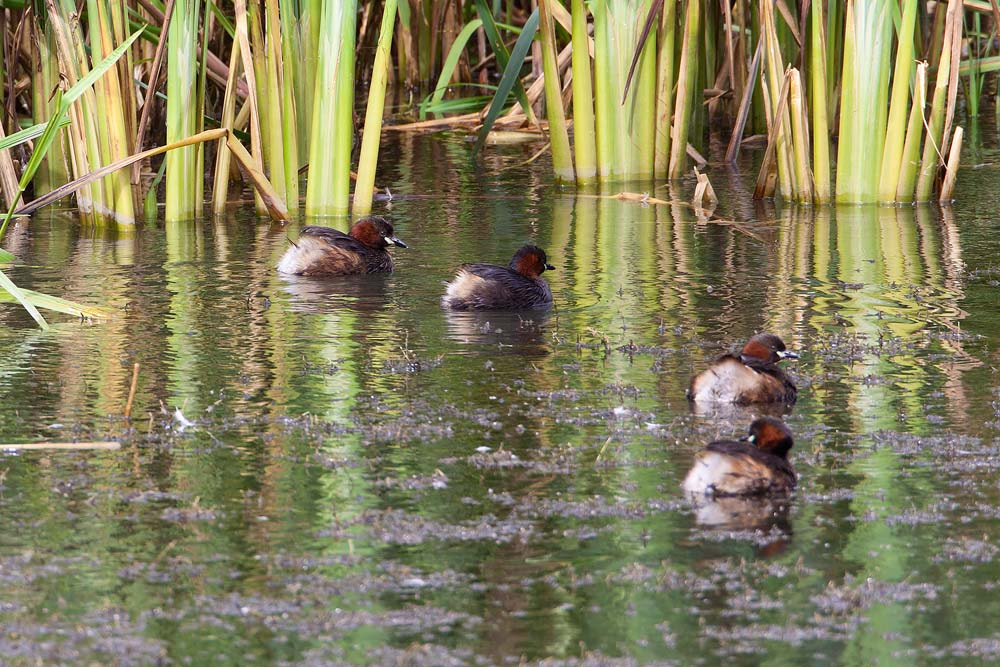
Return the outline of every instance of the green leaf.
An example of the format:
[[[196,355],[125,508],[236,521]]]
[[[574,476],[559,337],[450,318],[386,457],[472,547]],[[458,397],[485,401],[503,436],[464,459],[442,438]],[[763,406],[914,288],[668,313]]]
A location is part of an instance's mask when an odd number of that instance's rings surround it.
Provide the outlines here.
[[[208,4],[211,11],[230,38],[235,38],[235,28],[232,22],[218,6],[216,2],[209,0]]]
[[[498,67],[506,72],[511,57],[499,34],[498,28],[492,13],[484,0],[476,0],[476,5],[484,31],[496,57]],[[530,108],[525,90],[519,79],[515,77],[514,89],[518,101],[530,116]],[[524,27],[524,31],[529,33],[532,38],[537,30],[538,16],[529,17]],[[534,18],[535,28],[528,28]],[[524,38],[523,32],[519,37],[517,44]],[[519,63],[517,71],[521,69]],[[520,60],[523,65],[523,56]]]
[[[509,95],[515,84],[520,84],[519,73],[538,28],[539,20],[538,10],[535,9],[525,24],[521,34],[516,42],[508,63],[504,70],[499,84],[473,149],[472,156],[475,157],[482,148],[488,134],[498,118]],[[526,101],[521,103],[525,111],[529,108]],[[477,0],[478,5],[484,0]]]
[[[19,191],[13,199],[0,227],[0,240],[1,240],[17,205],[17,201],[38,170],[44,157],[55,140],[56,134],[65,122],[70,105],[90,87],[125,54],[127,50],[143,33],[144,27],[133,33],[125,42],[115,49],[65,93],[57,93],[57,112],[50,118],[25,167],[19,182]]]
[[[441,101],[437,103],[427,100],[421,103],[419,107],[421,119],[428,113],[442,114],[471,113],[480,110],[490,102],[492,98],[488,95],[476,95]]]
[[[0,289],[4,289],[14,297],[28,312],[44,331],[50,327],[33,304],[28,299],[26,295],[0,270]]]
[[[0,140],[0,150],[7,149],[33,139],[43,134],[47,126],[47,123],[41,123],[11,134]],[[60,123],[57,129],[64,127],[70,123],[69,118],[63,118]]]
[[[482,20],[474,19],[465,25],[453,44],[443,65],[437,84],[430,102],[432,106],[440,103],[460,58],[470,37],[482,24]],[[424,118],[426,110],[422,105],[420,119]]]
[[[60,112],[66,112],[71,104],[77,99],[110,69],[125,54],[128,49],[142,34],[145,27],[135,32],[83,77],[63,95],[60,107]]]
[[[106,320],[115,316],[116,311],[105,307],[87,306],[65,299],[26,289],[21,288],[22,293],[28,302],[40,309],[45,309],[77,317],[98,320]],[[0,302],[14,300],[10,295],[0,291]]]
[[[0,263],[11,263],[16,260],[16,256],[9,252],[1,248],[0,249]]]

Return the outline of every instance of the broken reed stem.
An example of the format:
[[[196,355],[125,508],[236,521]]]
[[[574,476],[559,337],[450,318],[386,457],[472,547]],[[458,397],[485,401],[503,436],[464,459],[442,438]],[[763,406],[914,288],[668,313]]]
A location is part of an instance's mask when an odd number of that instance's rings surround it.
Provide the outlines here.
[[[953,199],[953,195],[960,159],[960,155],[964,131],[962,127],[958,126],[954,131],[949,156],[946,167],[946,170],[939,197],[939,202],[943,204],[950,203]]]
[[[129,419],[137,386],[140,364],[137,362],[134,363],[130,387],[124,413],[125,419]]]
[[[761,199],[767,196],[767,181],[770,168],[776,156],[777,140],[781,127],[778,120],[787,107],[790,73],[787,71],[777,98],[777,105],[773,114],[769,114],[768,120],[769,124],[768,142],[753,196],[754,199]],[[767,82],[761,82],[766,96],[767,92]],[[765,105],[765,111],[770,107]]]
[[[92,442],[68,443],[45,442],[31,443],[12,443],[0,444],[0,450],[108,450],[116,450],[120,449],[120,443],[112,441],[96,441]]]
[[[748,118],[761,59],[762,49],[762,42],[759,41],[750,68],[749,76],[743,91],[743,94],[733,130],[727,150],[725,160],[727,164],[735,163],[738,154]]]

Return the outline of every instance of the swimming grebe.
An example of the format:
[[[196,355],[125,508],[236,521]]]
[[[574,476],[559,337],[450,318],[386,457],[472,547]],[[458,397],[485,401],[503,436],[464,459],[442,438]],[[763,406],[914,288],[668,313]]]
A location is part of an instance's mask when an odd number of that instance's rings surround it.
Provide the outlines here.
[[[546,270],[552,270],[556,267],[548,263],[545,252],[535,245],[525,245],[516,252],[507,267],[478,263],[462,265],[453,280],[447,284],[446,292],[442,300],[444,307],[456,310],[505,310],[538,308],[549,306],[552,302],[552,293],[547,283],[539,277]]]
[[[684,491],[693,498],[706,497],[786,495],[796,487],[796,474],[787,457],[789,451],[793,445],[792,433],[781,420],[771,417],[761,417],[751,423],[748,436],[740,441],[714,441],[696,455],[694,465],[682,484]]]
[[[406,248],[406,244],[396,237],[392,226],[384,217],[370,216],[357,221],[347,234],[333,228],[318,226],[308,226],[302,229],[299,237],[283,255],[277,267],[280,273],[314,276],[344,275],[389,272],[393,271],[393,259],[387,249],[390,245]]]
[[[783,358],[798,358],[797,354],[787,350],[782,340],[773,334],[764,333],[753,336],[744,346],[739,355],[727,354],[717,357],[707,369],[692,378],[687,393],[688,400],[699,402],[728,402],[744,405],[755,403],[794,403],[797,396],[796,386],[791,380],[776,364]]]

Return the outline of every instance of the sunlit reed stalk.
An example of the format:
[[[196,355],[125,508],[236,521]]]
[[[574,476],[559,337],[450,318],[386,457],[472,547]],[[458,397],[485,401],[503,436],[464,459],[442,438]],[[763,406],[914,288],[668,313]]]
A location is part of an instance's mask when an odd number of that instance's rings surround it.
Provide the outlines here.
[[[166,138],[168,143],[172,143],[196,133],[201,109],[197,107],[198,87],[198,70],[197,65],[199,18],[200,4],[195,0],[176,0],[173,17],[169,28],[167,64],[167,121]],[[203,177],[198,171],[198,152],[201,148],[196,145],[167,153],[166,159],[165,217],[169,222],[193,218],[198,210],[197,196],[199,191],[198,181]]]
[[[809,164],[808,120],[805,105],[800,74],[796,68],[790,68],[789,73],[790,80],[789,91],[789,113],[791,122],[793,153],[793,163],[796,189],[795,198],[801,202],[811,202],[813,198],[812,175]]]
[[[697,85],[698,75],[698,47],[701,21],[700,0],[688,0],[685,16],[676,95],[674,106],[674,120],[671,132],[670,153],[668,176],[674,179],[682,177],[686,170],[686,154],[691,117],[695,109],[699,107],[701,95]]]
[[[878,198],[880,202],[895,202],[905,137],[907,112],[914,55],[914,31],[916,20],[918,0],[905,0],[898,38],[890,106],[883,148],[881,171],[878,190]]]
[[[101,149],[100,163],[105,164],[122,159],[133,152],[131,140],[134,136],[135,118],[130,119],[131,133],[127,128],[125,116],[126,109],[134,110],[134,105],[129,105],[122,97],[131,96],[131,85],[124,92],[117,67],[112,67],[94,86],[97,113],[102,120],[97,126]],[[93,57],[98,60],[107,57],[116,47],[110,7],[107,0],[87,0],[91,49]],[[135,225],[135,219],[132,189],[128,173],[122,171],[109,175],[105,180],[105,191],[110,199],[104,204],[110,208],[106,211],[121,225]],[[131,77],[125,81],[131,84]]]
[[[823,2],[813,2],[811,8],[811,39],[809,57],[809,68],[811,76],[811,85],[808,90],[811,96],[812,125],[811,134],[813,150],[813,171],[815,191],[814,196],[817,203],[827,203],[832,199],[830,165],[828,104],[826,75],[827,71],[827,53],[822,8]]]
[[[284,174],[284,197],[290,211],[294,212],[298,211],[300,154],[299,143],[300,128],[297,95],[298,89],[295,81],[301,76],[296,60],[301,56],[301,45],[293,25],[294,15],[286,18],[281,14],[279,0],[267,0],[269,21],[274,21],[275,27],[270,30],[271,39],[275,40],[274,58],[278,60],[278,78],[281,97],[281,124]]]
[[[630,178],[649,179],[654,176],[657,90],[656,86],[658,57],[657,42],[657,32],[654,28],[650,33],[643,48],[633,80],[630,94],[633,98],[632,105],[626,105],[624,121],[630,129],[631,143],[635,150],[630,151],[632,158],[628,174]],[[642,18],[648,10],[649,2],[645,0],[637,4],[634,16],[632,34],[635,41],[639,33],[638,28]],[[698,112],[697,117],[704,115]]]
[[[354,64],[356,0],[328,0],[323,4],[320,24],[319,67],[316,75],[309,165],[310,169],[305,210],[307,216],[343,215],[348,212],[353,121]]]
[[[892,24],[888,10],[887,0],[848,0],[847,4],[837,167],[837,184],[836,201],[842,203],[871,203],[877,201],[883,142],[885,137],[888,105],[888,79]]]
[[[785,73],[778,41],[772,2],[768,0],[761,0],[760,5],[761,29],[761,38],[764,42],[764,73],[771,95],[770,99],[765,98],[765,105],[769,105],[773,121],[777,126],[775,149],[775,156],[778,172],[778,188],[783,198],[789,200],[798,198],[799,188],[796,171],[793,166],[793,156],[794,150],[790,117],[787,110],[777,114],[778,94],[781,89]]]
[[[926,102],[927,62],[917,64],[913,97],[903,150],[901,156],[900,170],[895,197],[896,202],[911,202],[914,198],[914,190],[920,163],[920,147],[924,129],[924,109]]]
[[[824,5],[827,10],[827,17],[825,34],[826,78],[827,119],[831,121],[836,118],[839,97],[838,93],[841,88],[841,72],[840,68],[843,62],[843,29],[844,21],[840,19],[843,11],[842,2],[827,2],[817,1],[811,6],[821,9]]]
[[[215,215],[222,215],[226,209],[229,182],[230,176],[231,154],[226,145],[227,137],[221,137],[216,144],[216,159],[213,177],[212,204],[212,210]],[[239,40],[234,40],[231,50],[229,65],[229,73],[220,121],[220,127],[232,131],[234,124],[236,101],[236,82],[241,70],[241,61]]]
[[[244,108],[247,112],[250,138],[250,151],[255,168],[264,171],[263,151],[258,92],[260,88],[257,83],[252,49],[250,43],[250,22],[245,0],[235,0],[235,40],[239,42],[241,61],[248,89],[248,95]],[[257,213],[263,215],[266,211],[266,206],[259,194],[255,192],[254,199]],[[234,119],[235,127],[243,127],[242,111]],[[227,140],[227,146],[232,146],[232,135]]]
[[[594,20],[594,100],[596,143],[597,173],[601,180],[608,178],[614,171],[612,163],[615,152],[615,137],[616,101],[613,94],[612,71],[613,67],[612,54],[613,46],[607,16],[609,0],[592,0],[590,7]]]
[[[561,79],[556,58],[555,33],[551,4],[554,0],[539,0],[539,28],[542,51],[544,78],[546,107],[553,165],[556,181],[567,183],[574,181],[574,171],[561,93]]]
[[[957,127],[954,132],[950,151],[946,166],[945,176],[943,180],[939,196],[939,202],[943,204],[950,203],[953,199],[954,189],[957,177],[964,132],[962,127]]]
[[[280,0],[283,38],[292,49],[292,58],[290,62],[293,70],[296,105],[296,122],[298,137],[298,151],[300,163],[309,153],[317,62],[320,17],[323,0]],[[289,41],[288,34],[294,34],[295,38]]]
[[[282,96],[278,79],[278,69],[280,62],[280,39],[278,35],[278,18],[270,14],[272,7],[277,11],[276,4],[270,0],[265,0],[265,16],[259,12],[259,3],[251,2],[248,6],[249,28],[257,89],[257,99],[267,101],[258,106],[260,117],[264,168],[281,197],[285,196],[285,173],[281,100]]]
[[[952,40],[959,40],[961,25],[956,13],[950,6],[946,17],[935,86],[927,128],[927,134],[923,150],[921,164],[917,180],[915,199],[919,202],[930,201],[933,196],[933,187],[936,179],[938,166],[946,148],[942,146],[948,90],[952,64]],[[943,10],[939,4],[938,10]]]
[[[587,13],[583,0],[572,0],[572,66],[573,78],[572,83],[573,105],[574,153],[577,181],[582,184],[592,182],[597,175],[596,158],[596,145],[594,111],[591,101],[593,97],[590,56],[588,44]]]
[[[353,202],[353,212],[357,217],[371,212],[384,106],[390,63],[390,54],[397,4],[396,0],[386,0],[383,12],[380,32],[369,91],[364,130],[359,158],[358,173]]]
[[[50,24],[46,21],[44,26],[36,20],[34,24],[34,39],[36,48],[32,50],[32,112],[34,123],[43,123],[48,121],[57,109],[51,94],[59,83],[59,72],[55,45]],[[34,182],[36,194],[44,194],[69,180],[64,132],[60,132],[59,136],[48,152]]]
[[[87,60],[78,22],[69,20],[75,13],[75,7],[71,1],[65,0],[46,0],[47,16],[56,45],[61,75],[65,76],[69,85],[75,85],[87,72]],[[88,90],[68,110],[72,122],[66,130],[71,171],[76,176],[100,167],[100,152],[97,125],[98,118],[92,91]],[[78,209],[84,215],[92,214],[95,208],[104,210],[104,183],[96,182],[79,191],[76,198]]]
[[[656,110],[654,146],[654,176],[658,179],[667,178],[669,168],[671,123],[673,112],[673,100],[676,22],[676,2],[669,1],[664,3],[661,18],[658,45],[656,97]]]

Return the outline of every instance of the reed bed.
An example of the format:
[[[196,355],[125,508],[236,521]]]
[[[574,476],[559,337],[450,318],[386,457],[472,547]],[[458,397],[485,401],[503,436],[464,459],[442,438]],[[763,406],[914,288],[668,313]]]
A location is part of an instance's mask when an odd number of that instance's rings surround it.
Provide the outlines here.
[[[965,131],[956,123],[974,123],[981,109],[996,108],[1000,9],[995,1],[846,0],[505,0],[376,0],[245,0],[203,4],[186,0],[49,0],[3,9],[4,53],[20,55],[5,63],[3,135],[8,137],[31,125],[47,127],[45,134],[0,146],[0,191],[10,214],[39,202],[71,197],[87,223],[130,229],[143,209],[177,223],[200,217],[210,182],[212,214],[224,213],[235,183],[253,192],[260,215],[321,217],[368,213],[376,191],[379,140],[388,97],[397,117],[425,118],[408,129],[466,126],[478,135],[473,158],[496,127],[541,129],[549,139],[554,179],[566,185],[624,181],[647,183],[691,176],[693,165],[703,165],[711,136],[730,143],[724,162],[736,161],[745,142],[764,137],[768,141],[756,195],[810,203],[904,203],[951,200]],[[224,131],[208,143],[198,138],[216,127]],[[352,203],[352,166],[359,172]]]

